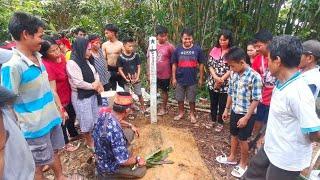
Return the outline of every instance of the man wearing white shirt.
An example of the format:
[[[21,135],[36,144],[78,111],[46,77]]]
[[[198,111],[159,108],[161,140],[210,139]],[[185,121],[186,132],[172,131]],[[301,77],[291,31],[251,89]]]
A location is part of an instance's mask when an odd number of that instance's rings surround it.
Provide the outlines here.
[[[310,88],[301,74],[298,70],[298,68],[303,50],[301,42],[298,38],[292,36],[284,35],[274,38],[268,48],[270,49],[268,66],[272,75],[278,79],[272,95],[264,146],[251,161],[248,170],[242,179],[249,180],[265,179],[270,180],[288,180],[297,179],[301,171],[310,165],[312,153],[312,148],[311,144],[312,140],[320,138],[320,121],[317,116],[315,110],[315,99]]]

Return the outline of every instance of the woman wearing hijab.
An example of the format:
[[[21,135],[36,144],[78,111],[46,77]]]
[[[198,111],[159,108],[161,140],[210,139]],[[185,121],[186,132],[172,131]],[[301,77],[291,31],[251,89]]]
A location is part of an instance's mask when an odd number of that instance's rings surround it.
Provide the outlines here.
[[[76,112],[77,117],[80,123],[80,127],[81,131],[84,135],[85,140],[88,147],[93,149],[94,146],[93,141],[91,134],[94,125],[98,117],[98,110],[97,95],[103,91],[103,87],[99,79],[99,75],[93,65],[94,64],[91,51],[91,45],[87,39],[83,38],[77,38],[73,44],[73,48],[71,58],[67,63],[67,71],[72,91],[72,103]]]

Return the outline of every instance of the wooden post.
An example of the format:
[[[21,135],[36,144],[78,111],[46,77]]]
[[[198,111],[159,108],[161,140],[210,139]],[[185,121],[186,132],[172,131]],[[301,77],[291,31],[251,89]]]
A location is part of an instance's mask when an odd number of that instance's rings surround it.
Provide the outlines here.
[[[156,37],[150,37],[149,40],[149,50],[150,60],[149,58],[150,64],[149,69],[150,75],[151,76],[147,78],[150,78],[150,111],[151,123],[157,123],[157,95],[156,97],[157,91],[157,71],[156,67],[157,59],[157,53],[156,49],[157,43]]]

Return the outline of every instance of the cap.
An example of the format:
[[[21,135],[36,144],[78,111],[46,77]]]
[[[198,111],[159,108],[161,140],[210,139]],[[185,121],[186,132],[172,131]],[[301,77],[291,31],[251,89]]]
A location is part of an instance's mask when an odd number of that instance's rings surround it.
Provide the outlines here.
[[[120,105],[123,106],[131,106],[133,103],[133,99],[130,93],[128,92],[117,92],[114,99],[114,104]]]
[[[2,64],[10,60],[13,54],[14,53],[10,50],[0,48],[0,64]]]
[[[307,40],[309,41],[305,41],[302,45],[303,45],[303,54],[307,54],[316,56],[316,57],[320,58],[320,42],[316,40]]]
[[[7,89],[2,86],[0,86],[0,106],[4,106],[6,103],[14,101],[14,100],[17,96],[11,91]]]

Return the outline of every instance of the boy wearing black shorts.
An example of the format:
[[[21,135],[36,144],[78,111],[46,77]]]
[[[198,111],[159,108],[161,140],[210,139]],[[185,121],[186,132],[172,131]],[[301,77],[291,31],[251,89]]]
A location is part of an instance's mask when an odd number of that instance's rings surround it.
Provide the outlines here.
[[[236,47],[232,47],[229,51],[225,56],[227,62],[233,72],[230,78],[229,85],[228,93],[228,97],[225,110],[223,114],[223,119],[226,120],[231,109],[230,123],[231,143],[231,151],[229,156],[219,156],[215,159],[220,163],[225,164],[230,164],[234,165],[237,164],[236,159],[236,154],[238,143],[240,146],[241,154],[240,163],[235,167],[231,173],[234,176],[240,178],[245,172],[247,168],[248,162],[248,156],[249,152],[248,139],[251,135],[253,129],[254,123],[254,116],[256,112],[257,105],[258,105],[261,98],[262,83],[260,75],[251,68],[245,63],[246,55],[243,49]]]

